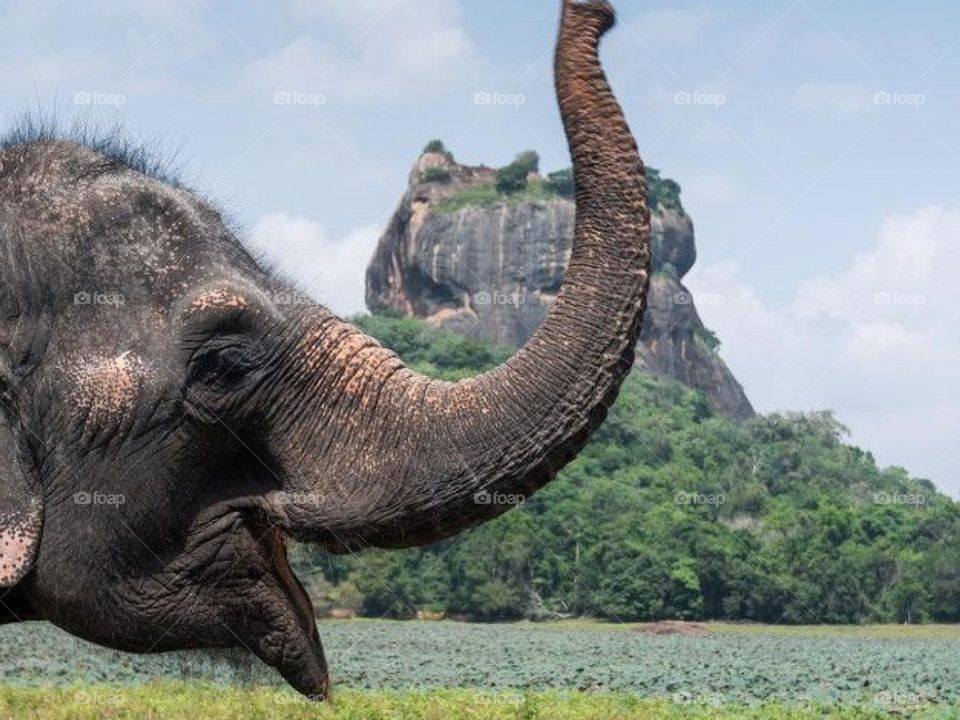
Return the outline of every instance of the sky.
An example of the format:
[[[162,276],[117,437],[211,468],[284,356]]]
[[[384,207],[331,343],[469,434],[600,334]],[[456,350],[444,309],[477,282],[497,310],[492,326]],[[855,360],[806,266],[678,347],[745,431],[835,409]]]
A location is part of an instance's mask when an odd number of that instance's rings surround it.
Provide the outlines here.
[[[960,4],[946,1],[779,0],[714,2],[617,0],[620,22],[604,43],[603,58],[646,161],[682,184],[684,205],[695,221],[699,258],[687,281],[706,324],[722,339],[721,353],[760,412],[833,409],[857,442],[885,465],[900,465],[960,498],[960,372],[960,320]],[[363,311],[363,272],[380,233],[405,189],[411,164],[426,141],[440,137],[463,163],[503,166],[520,150],[535,149],[547,171],[570,165],[552,90],[551,64],[559,4],[557,0],[284,0],[250,3],[204,0],[45,2],[0,0],[0,122],[10,128],[25,111],[106,127],[117,125],[176,164],[184,181],[219,203],[254,244],[338,313]]]

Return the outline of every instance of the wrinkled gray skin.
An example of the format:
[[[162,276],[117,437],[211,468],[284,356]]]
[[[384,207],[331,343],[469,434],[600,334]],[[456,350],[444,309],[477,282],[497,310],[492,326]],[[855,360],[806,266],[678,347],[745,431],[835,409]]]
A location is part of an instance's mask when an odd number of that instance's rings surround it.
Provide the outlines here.
[[[599,38],[614,22],[609,3],[565,0],[556,60],[558,95],[578,181],[576,241],[565,283],[555,307],[536,335],[508,363],[477,378],[453,384],[428,380],[406,369],[395,355],[319,306],[289,301],[297,296],[250,257],[210,204],[104,151],[41,136],[9,144],[0,151],[0,225],[2,422],[0,426],[0,623],[40,618],[104,646],[139,652],[245,646],[309,697],[326,698],[330,684],[310,601],[286,564],[285,539],[291,536],[341,554],[366,546],[403,547],[435,542],[506,511],[497,495],[532,494],[576,454],[603,418],[631,364],[648,282],[649,236],[641,160],[597,59]],[[495,502],[474,501],[485,490]]]

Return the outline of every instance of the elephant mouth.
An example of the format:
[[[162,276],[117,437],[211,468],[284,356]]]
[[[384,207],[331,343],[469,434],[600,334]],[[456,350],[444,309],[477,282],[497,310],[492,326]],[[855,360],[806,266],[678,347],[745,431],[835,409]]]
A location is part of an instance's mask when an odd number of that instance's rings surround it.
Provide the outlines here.
[[[305,589],[292,570],[288,558],[288,542],[286,532],[264,513],[257,512],[244,521],[252,537],[256,538],[263,558],[266,562],[273,580],[282,592],[289,607],[293,610],[302,629],[310,637],[318,640],[314,608]]]
[[[275,617],[287,617],[275,626],[272,641],[268,639],[266,653],[260,657],[273,665],[294,688],[314,700],[323,700],[329,695],[330,687],[327,666],[317,627],[313,605],[305,589],[290,567],[287,550],[288,544],[286,532],[273,521],[267,513],[256,511],[244,518],[244,524],[257,543],[261,557],[268,569],[276,599],[284,607]]]

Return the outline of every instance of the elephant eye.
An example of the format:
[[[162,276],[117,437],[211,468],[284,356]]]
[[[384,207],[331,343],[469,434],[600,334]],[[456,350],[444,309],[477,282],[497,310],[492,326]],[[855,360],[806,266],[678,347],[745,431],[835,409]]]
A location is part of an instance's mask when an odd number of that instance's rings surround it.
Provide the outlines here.
[[[257,366],[257,359],[251,349],[237,344],[231,344],[204,352],[195,360],[191,375],[192,379],[210,387],[227,388],[235,386],[244,381]]]

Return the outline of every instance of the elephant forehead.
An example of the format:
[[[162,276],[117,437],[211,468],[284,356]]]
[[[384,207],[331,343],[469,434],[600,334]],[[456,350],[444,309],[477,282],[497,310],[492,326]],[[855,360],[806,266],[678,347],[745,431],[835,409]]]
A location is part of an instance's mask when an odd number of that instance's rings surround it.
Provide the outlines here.
[[[195,298],[188,308],[188,312],[200,311],[209,309],[220,308],[242,308],[248,306],[248,300],[238,292],[225,289],[215,289],[206,292]]]
[[[140,388],[146,378],[147,373],[142,359],[130,351],[114,357],[77,358],[65,370],[70,383],[68,398],[75,409],[96,422],[124,415],[132,406]]]

